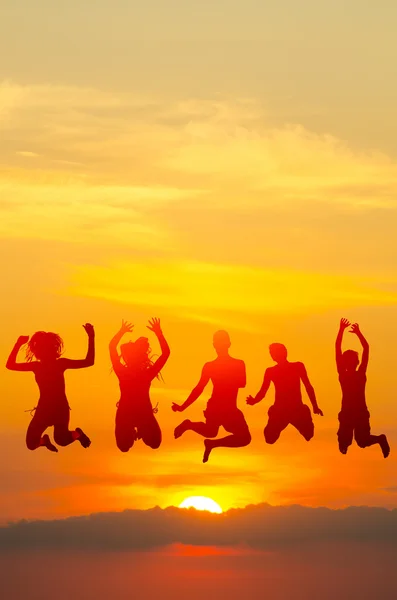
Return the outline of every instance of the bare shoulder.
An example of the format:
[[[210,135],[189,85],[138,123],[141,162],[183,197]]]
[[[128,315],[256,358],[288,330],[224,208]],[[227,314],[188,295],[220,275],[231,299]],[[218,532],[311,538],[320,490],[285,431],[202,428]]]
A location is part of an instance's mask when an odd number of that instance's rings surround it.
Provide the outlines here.
[[[242,359],[232,358],[233,362],[235,363],[236,367],[245,368],[245,363]]]
[[[298,361],[293,363],[292,363],[295,367],[296,368],[301,371],[305,371],[306,369],[304,363],[300,361]]]

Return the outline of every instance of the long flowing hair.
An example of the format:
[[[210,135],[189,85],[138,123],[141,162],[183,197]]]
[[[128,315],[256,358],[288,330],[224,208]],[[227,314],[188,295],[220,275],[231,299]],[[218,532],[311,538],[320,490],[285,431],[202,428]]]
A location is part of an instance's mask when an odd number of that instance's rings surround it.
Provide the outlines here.
[[[42,355],[51,352],[56,358],[60,357],[63,351],[64,345],[62,338],[57,334],[52,332],[38,331],[28,341],[26,353],[26,360],[30,362],[35,358],[39,360],[44,356]]]
[[[139,357],[141,359],[138,361],[134,361],[136,366],[138,366],[140,371],[144,371],[148,369],[153,366],[154,362],[153,358],[157,355],[151,355],[151,347],[147,341],[147,347],[146,351],[141,353]],[[143,340],[148,338],[138,338],[135,342],[131,341],[124,344],[120,347],[121,351],[120,356],[120,360],[127,366],[128,366],[127,362],[123,356],[123,348],[127,348],[132,346],[136,347],[142,339]],[[156,377],[159,379],[163,380],[161,373],[158,373]]]

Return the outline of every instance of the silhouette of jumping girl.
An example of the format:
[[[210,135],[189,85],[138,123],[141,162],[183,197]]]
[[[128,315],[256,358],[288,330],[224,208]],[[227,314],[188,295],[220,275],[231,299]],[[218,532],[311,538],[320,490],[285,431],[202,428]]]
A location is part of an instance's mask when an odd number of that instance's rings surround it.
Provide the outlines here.
[[[313,407],[313,412],[318,415],[323,415],[317,404],[314,389],[309,380],[304,364],[300,362],[288,362],[287,357],[287,349],[283,344],[275,343],[269,346],[270,354],[276,365],[267,369],[264,376],[262,387],[255,397],[247,396],[247,404],[254,405],[264,399],[272,381],[275,388],[275,402],[268,412],[268,422],[264,430],[265,441],[269,444],[273,444],[278,440],[281,433],[289,424],[293,425],[306,440],[310,441],[314,434],[314,425],[309,407],[302,402],[301,383],[303,383]]]
[[[390,449],[386,435],[372,435],[370,425],[370,414],[367,407],[365,395],[366,379],[366,373],[369,357],[369,344],[361,332],[358,324],[351,325],[349,321],[343,318],[340,322],[340,326],[336,341],[336,361],[342,393],[342,406],[338,417],[339,421],[338,438],[340,452],[345,455],[354,438],[359,448],[365,448],[376,444],[380,445],[384,458],[389,455]],[[360,341],[363,348],[362,358],[360,363],[358,351],[347,350],[342,353],[342,344],[344,331],[351,326],[350,332],[356,335]]]
[[[242,411],[238,409],[237,404],[238,390],[246,386],[246,371],[244,361],[229,356],[229,350],[231,343],[227,331],[217,331],[213,338],[213,345],[217,354],[216,359],[204,365],[199,383],[195,387],[186,401],[181,406],[173,402],[172,409],[175,413],[183,411],[199,398],[210,380],[213,384],[213,390],[204,413],[206,422],[193,422],[189,420],[184,421],[174,430],[174,438],[178,438],[185,432],[190,430],[207,438],[216,438],[221,426],[232,435],[218,439],[204,439],[205,450],[203,458],[204,464],[208,461],[211,451],[217,447],[223,447],[234,448],[246,446],[251,442],[251,436]]]
[[[83,326],[88,336],[88,351],[85,359],[75,360],[61,357],[63,349],[63,341],[59,335],[51,332],[38,331],[29,340],[29,336],[20,336],[17,341],[6,363],[6,368],[15,371],[33,372],[40,391],[38,403],[33,417],[27,431],[26,442],[28,450],[34,450],[42,446],[53,452],[59,452],[47,434],[42,435],[48,427],[54,426],[54,441],[59,446],[66,446],[78,440],[84,448],[88,448],[92,442],[79,427],[73,431],[69,430],[70,409],[65,391],[65,381],[64,374],[67,369],[80,369],[94,365],[95,355],[95,335],[93,326],[87,323]],[[26,362],[18,363],[17,358],[19,351],[27,343]]]
[[[123,452],[128,452],[136,440],[141,439],[148,446],[153,449],[158,449],[162,440],[161,430],[155,417],[149,394],[152,381],[159,375],[170,355],[170,349],[161,329],[160,320],[155,318],[149,321],[148,329],[156,334],[160,345],[162,355],[153,363],[150,357],[150,346],[147,337],[140,337],[134,342],[129,342],[120,346],[121,357],[118,352],[118,345],[125,334],[133,331],[133,325],[124,321],[118,333],[114,336],[109,345],[110,356],[113,368],[119,380],[120,390],[120,399],[117,405],[115,432],[117,446]]]

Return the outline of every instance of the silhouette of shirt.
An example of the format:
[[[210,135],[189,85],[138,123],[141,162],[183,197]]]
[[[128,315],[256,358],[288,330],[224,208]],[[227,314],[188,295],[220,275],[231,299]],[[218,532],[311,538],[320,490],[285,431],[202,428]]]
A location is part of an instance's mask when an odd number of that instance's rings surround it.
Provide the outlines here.
[[[246,374],[245,363],[241,360],[228,356],[217,358],[213,361],[206,363],[204,370],[207,377],[212,381],[213,385],[212,395],[208,401],[209,405],[216,405],[218,409],[224,410],[235,409],[237,406],[237,399],[239,388],[245,387],[246,383]]]
[[[132,369],[120,364],[115,370],[119,380],[120,394],[120,402],[124,403],[127,402],[132,405],[143,404],[151,404],[150,397],[150,390],[153,374],[150,368],[140,370]]]
[[[288,408],[292,409],[297,407],[302,406],[301,379],[305,371],[303,363],[299,362],[289,362],[287,361],[268,368],[268,374],[275,387],[275,405],[279,408]]]
[[[65,389],[65,382],[64,373],[66,369],[65,359],[60,358],[50,362],[44,362],[38,361],[33,363],[35,378],[40,391],[39,404],[37,405],[41,408],[54,408],[55,406],[62,407],[68,404]]]
[[[367,378],[365,372],[359,369],[355,371],[341,371],[339,374],[339,379],[342,391],[342,410],[347,411],[367,409],[365,395],[365,390]]]

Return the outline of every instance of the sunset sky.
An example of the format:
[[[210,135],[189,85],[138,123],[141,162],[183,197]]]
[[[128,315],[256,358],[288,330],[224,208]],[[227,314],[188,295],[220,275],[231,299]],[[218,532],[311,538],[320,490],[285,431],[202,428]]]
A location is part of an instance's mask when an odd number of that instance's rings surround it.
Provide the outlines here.
[[[31,417],[25,411],[38,403],[33,374],[0,371],[0,523],[22,518],[54,518],[98,512],[179,505],[189,495],[209,496],[226,509],[261,503],[338,507],[353,505],[397,507],[397,380],[396,357],[397,321],[397,80],[395,74],[397,4],[391,0],[377,2],[290,0],[268,3],[252,0],[86,1],[5,0],[0,11],[0,246],[2,326],[0,345],[3,366],[17,337],[41,330],[57,331],[65,340],[65,357],[84,357],[87,339],[81,324],[91,321],[96,329],[97,357],[95,367],[66,374],[72,426],[81,426],[93,440],[89,451],[75,444],[54,455],[42,449],[30,453],[25,446],[25,433]],[[153,383],[152,396],[163,432],[163,446],[156,452],[139,443],[127,454],[117,451],[113,426],[119,387],[109,361],[107,344],[125,318],[135,324],[133,338],[144,334],[149,317],[159,316],[172,352],[161,381]],[[254,438],[250,446],[237,450],[214,450],[209,463],[202,465],[203,440],[191,432],[175,442],[172,429],[185,417],[200,421],[211,388],[183,415],[171,412],[171,403],[183,401],[198,380],[203,363],[214,358],[211,335],[220,328],[230,331],[233,355],[246,361],[248,384],[238,398]],[[385,462],[378,447],[362,450],[353,445],[346,456],[339,455],[336,436],[341,397],[334,361],[334,341],[341,316],[359,322],[371,345],[367,390],[373,433],[387,433],[393,451]],[[275,446],[266,445],[262,434],[273,393],[254,408],[245,405],[245,396],[257,393],[266,367],[272,365],[267,346],[274,341],[287,345],[290,359],[304,361],[325,417],[315,417],[315,438],[308,444],[290,427]],[[360,348],[356,339],[347,333],[346,347]],[[159,352],[155,338],[151,338],[153,352]]]

